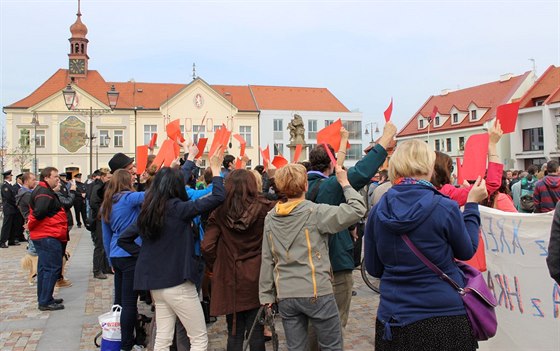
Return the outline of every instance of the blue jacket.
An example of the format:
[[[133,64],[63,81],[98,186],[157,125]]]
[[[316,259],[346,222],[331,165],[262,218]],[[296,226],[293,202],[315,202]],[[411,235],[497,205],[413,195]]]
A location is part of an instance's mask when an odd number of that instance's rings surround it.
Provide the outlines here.
[[[439,316],[452,316],[466,314],[461,297],[448,283],[442,280],[413,253],[401,238],[401,234],[407,234],[416,247],[431,261],[460,285],[464,287],[464,276],[453,259],[468,260],[473,256],[477,248],[480,219],[477,203],[467,203],[462,214],[456,202],[441,194],[434,188],[420,184],[401,184],[393,186],[372,210],[368,219],[364,237],[365,261],[366,269],[371,275],[381,278],[381,298],[377,317],[385,326],[384,340],[392,340],[390,326],[405,326],[416,321]]]
[[[103,242],[106,254],[110,262],[110,258],[119,257],[130,257],[131,255],[120,247],[117,242],[121,233],[129,226],[133,223],[135,223],[141,208],[144,198],[144,192],[123,192],[114,196],[114,200],[117,200],[113,204],[109,223],[102,221]],[[139,237],[137,241],[138,246],[142,243]]]
[[[135,270],[134,285],[135,290],[153,290],[173,287],[181,284],[188,280],[198,284],[199,278],[199,259],[194,252],[194,238],[191,223],[192,219],[199,214],[213,210],[225,201],[225,191],[222,177],[213,177],[213,190],[210,195],[193,201],[182,201],[176,197],[167,201],[165,224],[159,237],[155,239],[147,239],[143,240]]]

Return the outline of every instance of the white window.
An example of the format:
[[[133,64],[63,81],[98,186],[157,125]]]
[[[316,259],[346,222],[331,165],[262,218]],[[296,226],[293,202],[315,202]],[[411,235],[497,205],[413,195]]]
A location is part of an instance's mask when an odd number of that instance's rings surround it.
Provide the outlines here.
[[[362,150],[362,145],[360,144],[351,144],[350,148],[348,150],[347,148],[346,160],[359,160],[361,156]]]
[[[477,119],[477,110],[471,110],[470,113],[470,120],[472,121],[476,121]]]
[[[107,130],[100,130],[99,133],[99,146],[102,147],[108,147],[110,142],[109,131]]]
[[[309,120],[308,123],[308,138],[311,139],[316,139],[317,129],[317,120]]]
[[[274,119],[273,122],[273,136],[275,140],[279,140],[283,139],[283,120],[281,119]]]
[[[37,130],[36,133],[35,138],[36,146],[39,148],[44,148],[46,139],[45,130]]]
[[[275,143],[274,146],[274,156],[276,156],[280,154],[284,155],[284,145],[280,143]]]
[[[349,132],[349,139],[360,139],[361,141],[362,135],[361,129],[362,129],[361,121],[343,121],[343,125],[345,129]]]
[[[458,123],[458,113],[453,113],[453,122],[454,124]]]
[[[451,138],[447,138],[446,140],[446,144],[447,152],[451,152],[452,150],[452,142]]]
[[[334,123],[334,120],[325,120],[325,127],[326,127]]]
[[[214,125],[213,127],[213,131],[215,132],[221,128],[223,126],[221,125]]]
[[[114,133],[114,147],[123,147],[124,130],[115,130]]]
[[[435,151],[440,151],[440,141],[441,140],[437,139],[435,141]]]
[[[251,139],[251,126],[239,126],[239,133],[244,139],[247,142],[246,147],[250,147],[252,146]]]
[[[194,125],[192,126],[193,136],[193,140],[195,144],[199,144],[198,143],[199,138],[204,138],[205,136],[205,126],[199,125]]]
[[[22,147],[26,147],[30,146],[30,130],[26,129],[21,129],[20,131],[19,146]]]
[[[152,137],[156,132],[157,134],[157,125],[144,125],[144,143],[145,145],[149,145],[150,141],[151,141]]]
[[[465,143],[465,137],[459,137],[458,143],[459,145],[459,151],[464,151]]]

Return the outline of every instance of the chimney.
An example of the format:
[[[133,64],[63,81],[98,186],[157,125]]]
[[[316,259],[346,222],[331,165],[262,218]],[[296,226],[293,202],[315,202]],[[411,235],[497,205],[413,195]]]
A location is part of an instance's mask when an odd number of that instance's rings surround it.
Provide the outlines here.
[[[500,77],[499,81],[501,82],[505,82],[510,80],[513,76],[513,74],[511,73],[505,73],[507,74],[502,74]]]
[[[451,89],[446,89],[448,88],[442,90],[440,95],[443,96],[448,95],[451,91]]]

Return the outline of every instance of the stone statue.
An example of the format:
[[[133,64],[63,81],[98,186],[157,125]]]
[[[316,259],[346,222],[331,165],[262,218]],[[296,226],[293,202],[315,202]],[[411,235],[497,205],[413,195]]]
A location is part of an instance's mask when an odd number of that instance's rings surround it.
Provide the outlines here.
[[[290,144],[301,144],[305,145],[305,139],[304,141],[305,132],[304,123],[302,118],[299,114],[294,114],[294,118],[292,120],[288,125],[288,129],[290,132]]]

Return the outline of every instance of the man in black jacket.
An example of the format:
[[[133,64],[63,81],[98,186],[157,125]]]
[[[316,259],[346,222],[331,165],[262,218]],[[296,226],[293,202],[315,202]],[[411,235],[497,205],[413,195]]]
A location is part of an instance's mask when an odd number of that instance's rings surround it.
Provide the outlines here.
[[[81,180],[82,174],[78,172],[74,177],[76,188],[74,192],[74,204],[73,202],[75,216],[78,229],[82,227],[82,219],[84,224],[87,224],[86,205],[86,186]]]
[[[111,174],[108,169],[102,169],[98,171],[100,176],[91,184],[90,203],[90,215],[87,221],[91,224],[89,228],[94,246],[93,259],[93,270],[94,278],[99,279],[107,279],[106,273],[110,273],[110,266],[107,260],[103,244],[102,226],[99,215],[99,211],[103,200],[104,188],[105,183],[109,181],[111,177]]]
[[[0,237],[0,248],[8,248],[8,245],[20,245],[20,244],[16,237],[18,221],[17,216],[21,216],[16,206],[14,189],[11,183],[13,175],[11,169],[1,174],[5,177],[1,189],[3,216],[3,222]]]

